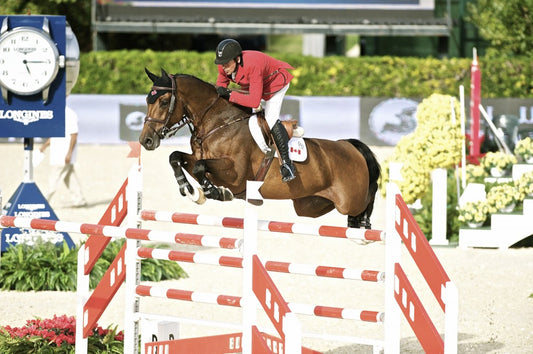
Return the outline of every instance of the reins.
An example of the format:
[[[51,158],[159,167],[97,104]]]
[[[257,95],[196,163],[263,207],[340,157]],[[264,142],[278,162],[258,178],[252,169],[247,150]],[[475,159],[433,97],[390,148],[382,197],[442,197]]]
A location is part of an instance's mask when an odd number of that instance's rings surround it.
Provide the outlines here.
[[[227,122],[211,130],[202,136],[200,138],[197,134],[195,138],[195,142],[199,144],[201,146],[204,140],[205,140],[210,136],[216,132],[233,124],[251,118],[249,117],[243,117]]]

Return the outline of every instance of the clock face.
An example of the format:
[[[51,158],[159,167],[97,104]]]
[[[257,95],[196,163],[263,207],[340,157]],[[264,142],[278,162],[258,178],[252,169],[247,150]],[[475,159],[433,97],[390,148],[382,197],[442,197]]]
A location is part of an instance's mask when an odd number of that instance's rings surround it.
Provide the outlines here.
[[[0,38],[0,84],[12,92],[21,95],[30,95],[40,92],[51,84],[58,72],[58,51],[53,41],[43,31],[30,27],[19,27],[3,34]]]

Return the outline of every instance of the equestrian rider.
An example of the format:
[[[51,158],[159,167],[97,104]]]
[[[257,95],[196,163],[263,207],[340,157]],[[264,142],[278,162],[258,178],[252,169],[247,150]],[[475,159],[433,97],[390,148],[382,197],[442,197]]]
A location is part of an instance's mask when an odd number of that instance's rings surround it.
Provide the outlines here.
[[[280,170],[283,182],[289,182],[295,178],[295,168],[289,157],[288,144],[289,137],[279,118],[283,98],[289,87],[289,83],[294,76],[286,69],[294,69],[289,64],[271,57],[261,52],[248,50],[243,51],[239,43],[233,39],[225,39],[217,45],[215,63],[218,67],[218,75],[216,84],[218,94],[232,102],[246,107],[255,108],[259,107],[262,98],[265,117],[282,160]],[[227,88],[231,80],[248,93],[232,91]]]

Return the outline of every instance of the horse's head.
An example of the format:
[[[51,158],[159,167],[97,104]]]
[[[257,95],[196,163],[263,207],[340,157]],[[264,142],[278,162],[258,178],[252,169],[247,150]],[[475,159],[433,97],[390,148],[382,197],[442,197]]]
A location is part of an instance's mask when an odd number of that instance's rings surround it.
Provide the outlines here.
[[[234,105],[227,100],[219,97],[214,85],[208,83],[193,76],[184,74],[169,75],[162,68],[160,77],[146,69],[145,70],[153,85],[146,99],[148,107],[142,132],[139,138],[140,143],[148,150],[155,150],[160,144],[160,140],[173,135],[182,127],[188,123],[196,131],[206,132],[223,125],[239,116],[250,114],[250,109]]]
[[[161,69],[161,76],[151,73],[147,68],[145,70],[153,85],[146,99],[147,105],[147,113],[142,131],[139,138],[139,142],[148,150],[155,150],[160,144],[160,140],[172,135],[187,122],[183,118],[186,114],[184,101],[178,98],[175,76],[167,74],[165,70]]]

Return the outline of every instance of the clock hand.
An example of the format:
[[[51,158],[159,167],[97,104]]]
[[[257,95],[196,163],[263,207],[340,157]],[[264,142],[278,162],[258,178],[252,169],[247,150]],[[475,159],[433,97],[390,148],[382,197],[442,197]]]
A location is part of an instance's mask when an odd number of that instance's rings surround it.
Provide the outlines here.
[[[47,63],[50,61],[44,60],[25,60],[25,63]]]
[[[27,70],[28,74],[32,75],[31,74],[28,64],[27,65],[28,61],[27,60],[23,60],[23,62]]]

